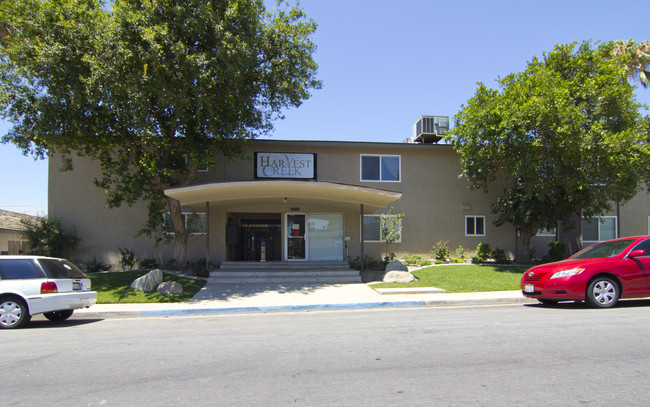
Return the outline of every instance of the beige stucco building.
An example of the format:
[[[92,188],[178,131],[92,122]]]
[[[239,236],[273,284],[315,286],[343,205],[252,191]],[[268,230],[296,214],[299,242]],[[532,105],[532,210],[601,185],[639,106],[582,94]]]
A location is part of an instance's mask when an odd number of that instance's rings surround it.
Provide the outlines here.
[[[450,146],[445,144],[256,140],[249,145],[249,159],[232,161],[221,158],[217,167],[200,172],[193,186],[169,189],[166,194],[180,200],[196,233],[190,239],[187,258],[193,261],[207,257],[216,265],[233,261],[345,261],[366,255],[378,260],[385,256],[386,246],[380,235],[377,215],[389,212],[404,213],[400,240],[390,245],[389,250],[401,258],[412,253],[433,258],[432,249],[438,241],[447,241],[451,254],[460,246],[472,252],[481,241],[512,254],[515,248],[515,231],[510,225],[494,227],[490,205],[503,188],[495,184],[489,193],[469,190],[467,181],[461,178],[458,156]],[[147,217],[145,204],[107,210],[103,192],[92,184],[99,171],[98,165],[85,158],[74,157],[74,172],[59,172],[60,161],[55,155],[50,161],[49,190],[49,214],[60,216],[66,225],[75,227],[82,240],[74,260],[83,261],[94,259],[111,264],[119,263],[119,247],[133,250],[139,259],[155,258],[162,264],[173,256],[173,245],[154,247],[153,241],[143,236],[135,237]],[[632,201],[618,209],[618,216],[594,223],[600,240],[610,237],[613,218],[615,235],[648,234],[650,225],[650,197],[643,191]],[[549,242],[555,239],[554,233],[533,237],[532,245],[539,258],[546,254]]]

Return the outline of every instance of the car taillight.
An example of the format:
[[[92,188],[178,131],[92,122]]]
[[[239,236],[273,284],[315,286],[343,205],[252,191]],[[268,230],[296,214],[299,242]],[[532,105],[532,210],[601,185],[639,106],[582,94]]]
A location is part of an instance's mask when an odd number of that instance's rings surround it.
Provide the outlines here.
[[[57,293],[58,291],[56,283],[52,282],[43,282],[41,286],[41,294],[53,293]]]

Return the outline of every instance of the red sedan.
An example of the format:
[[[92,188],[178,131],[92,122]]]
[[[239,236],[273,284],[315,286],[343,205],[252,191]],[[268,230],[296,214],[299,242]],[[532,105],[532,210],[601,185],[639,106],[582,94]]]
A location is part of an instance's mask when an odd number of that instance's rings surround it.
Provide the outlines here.
[[[524,296],[537,299],[544,304],[551,304],[566,300],[585,300],[588,305],[599,308],[613,307],[620,298],[635,298],[650,297],[650,236],[622,238],[598,243],[588,247],[565,260],[532,267],[524,273],[521,282],[521,288]]]

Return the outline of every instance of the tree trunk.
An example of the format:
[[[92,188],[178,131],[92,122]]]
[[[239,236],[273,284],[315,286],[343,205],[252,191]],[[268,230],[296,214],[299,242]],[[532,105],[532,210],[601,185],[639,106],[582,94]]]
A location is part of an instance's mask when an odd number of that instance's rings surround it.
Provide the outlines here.
[[[538,225],[529,225],[523,228],[522,228],[517,231],[517,236],[515,254],[515,262],[522,264],[528,263],[530,256],[530,242],[532,237],[537,233],[538,229]]]
[[[186,268],[186,259],[188,235],[184,219],[182,215],[181,205],[179,201],[173,198],[167,197],[169,211],[170,211],[172,221],[174,228],[174,257],[178,266],[182,268]]]

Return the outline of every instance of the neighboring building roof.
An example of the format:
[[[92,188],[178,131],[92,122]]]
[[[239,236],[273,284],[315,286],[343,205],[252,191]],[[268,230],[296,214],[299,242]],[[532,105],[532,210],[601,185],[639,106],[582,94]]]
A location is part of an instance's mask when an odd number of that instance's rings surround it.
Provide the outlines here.
[[[35,220],[39,217],[30,215],[14,212],[3,210],[0,209],[0,229],[6,230],[17,231],[23,231],[24,227],[20,220]]]

